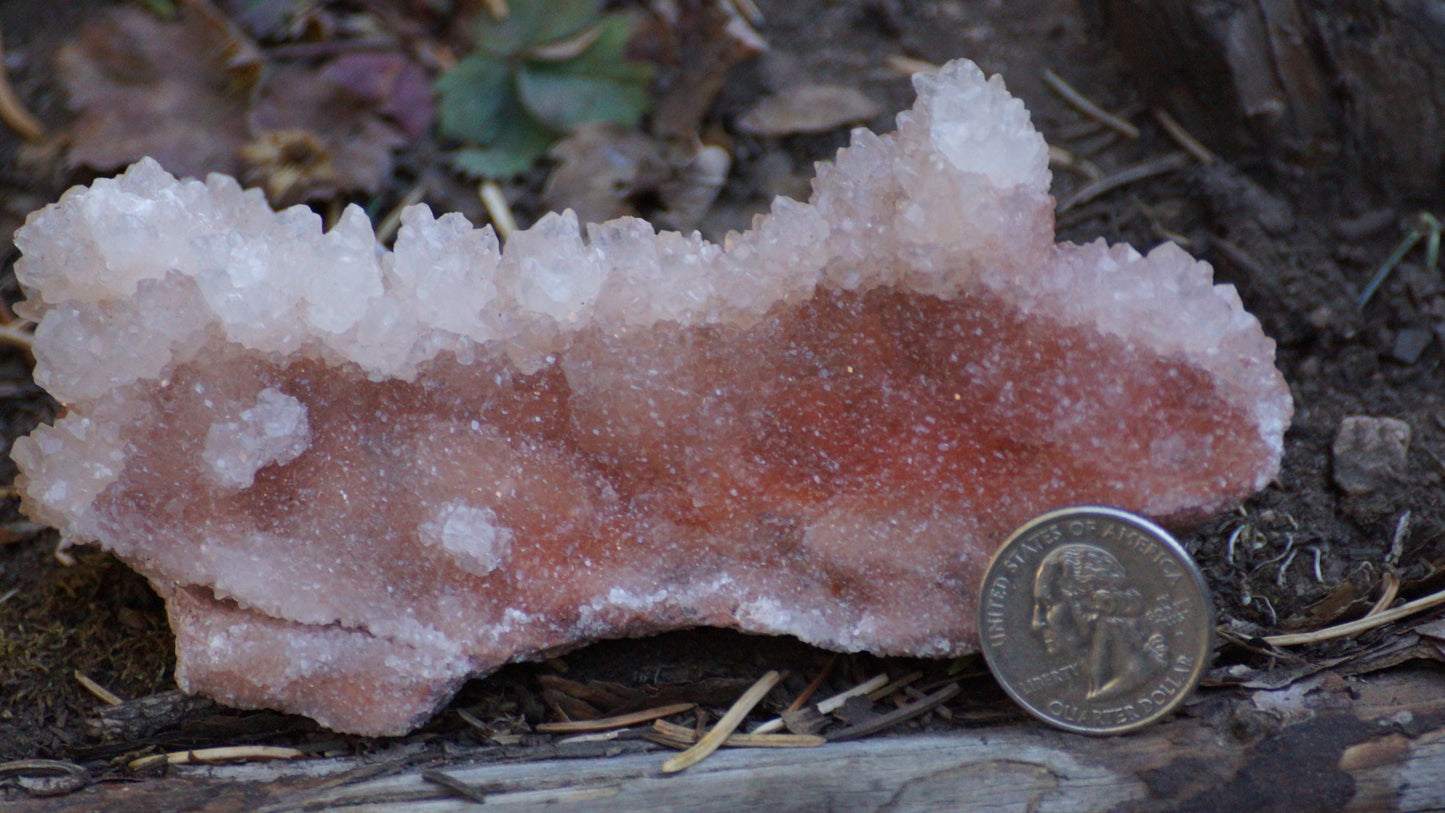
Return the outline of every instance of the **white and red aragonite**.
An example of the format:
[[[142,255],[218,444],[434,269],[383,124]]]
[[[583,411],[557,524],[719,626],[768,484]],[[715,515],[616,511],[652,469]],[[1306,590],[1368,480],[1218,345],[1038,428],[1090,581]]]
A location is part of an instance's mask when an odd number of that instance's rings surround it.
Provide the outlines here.
[[[17,236],[26,315],[37,320],[36,379],[67,406],[61,418],[14,445],[28,514],[59,528],[68,542],[99,541],[149,577],[167,601],[177,637],[179,684],[233,704],[298,711],[340,731],[398,734],[423,721],[466,677],[593,640],[703,624],[790,635],[830,648],[937,657],[973,651],[976,587],[989,554],[1011,528],[1038,512],[1080,502],[1112,504],[1172,522],[1233,506],[1275,475],[1292,404],[1268,340],[1229,286],[1212,286],[1210,268],[1168,244],[1143,257],[1127,246],[1054,244],[1046,146],[1004,84],[963,60],[916,81],[921,99],[890,137],[859,131],[834,165],[821,167],[810,204],[781,200],[749,231],[715,245],[626,218],[580,230],[571,214],[549,215],[500,250],[491,229],[410,207],[393,252],[378,250],[367,218],[353,206],[328,234],[308,209],[272,210],[229,178],[178,182],[149,160],[35,213]]]

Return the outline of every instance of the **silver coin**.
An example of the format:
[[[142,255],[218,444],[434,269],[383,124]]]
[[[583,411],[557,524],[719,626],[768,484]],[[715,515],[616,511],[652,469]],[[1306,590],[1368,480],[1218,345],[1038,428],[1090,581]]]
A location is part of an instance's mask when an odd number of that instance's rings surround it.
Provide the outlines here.
[[[1209,663],[1212,650],[1213,612],[1202,576],[1188,553],[1164,530],[1142,518],[1114,508],[1085,506],[1056,510],[1035,518],[1013,533],[993,556],[985,578],[979,610],[980,647],[995,677],[1012,698],[1033,715],[1059,728],[1086,734],[1117,734],[1141,728],[1170,713],[1193,691]]]

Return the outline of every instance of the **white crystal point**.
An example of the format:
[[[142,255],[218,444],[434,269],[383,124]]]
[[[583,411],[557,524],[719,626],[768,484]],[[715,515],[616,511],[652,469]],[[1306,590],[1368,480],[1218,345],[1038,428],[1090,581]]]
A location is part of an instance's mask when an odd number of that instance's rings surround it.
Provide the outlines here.
[[[947,63],[937,74],[917,73],[913,78],[922,105],[930,110],[929,128],[936,149],[958,172],[983,174],[999,189],[1022,186],[1039,193],[1047,193],[1050,181],[1047,143],[1031,124],[1030,115],[1022,101],[1009,95],[1002,76],[987,79],[977,65],[966,59]]]
[[[296,459],[311,445],[306,406],[298,400],[273,388],[266,388],[258,394],[255,405],[241,412],[236,421],[216,421],[208,429],[202,454],[212,480],[224,488],[240,489],[252,486],[257,471],[268,465],[284,465]]]

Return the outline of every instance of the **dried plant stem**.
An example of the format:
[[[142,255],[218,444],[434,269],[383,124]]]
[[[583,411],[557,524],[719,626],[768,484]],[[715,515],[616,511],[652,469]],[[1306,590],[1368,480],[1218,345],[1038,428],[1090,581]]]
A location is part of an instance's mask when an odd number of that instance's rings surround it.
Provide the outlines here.
[[[1206,147],[1189,133],[1178,121],[1162,108],[1155,107],[1151,111],[1154,118],[1171,138],[1183,149],[1201,163],[1205,164],[1212,163],[1217,157]]]
[[[1442,226],[1438,219],[1428,212],[1421,212],[1417,219],[1417,223],[1389,255],[1361,294],[1357,304],[1361,309],[1365,307],[1401,260],[1422,238],[1427,240],[1427,251],[1426,265],[1432,273],[1437,269]]]
[[[28,351],[32,350],[34,339],[33,334],[19,328],[13,325],[0,325],[0,341],[18,346]]]
[[[34,143],[44,141],[47,135],[45,128],[40,122],[22,103],[10,83],[8,73],[4,68],[4,60],[3,35],[0,35],[0,119],[25,140]]]
[[[1064,148],[1050,145],[1049,150],[1049,165],[1058,167],[1074,172],[1091,181],[1098,180],[1104,176],[1104,172],[1093,162],[1087,159],[1083,158]]]
[[[735,733],[727,736],[721,745],[728,747],[814,747],[826,743],[825,738],[815,735]],[[663,739],[675,742],[678,747],[687,747],[698,741],[697,733],[691,728],[659,720],[653,724],[654,731]]]
[[[73,675],[81,686],[108,705],[114,706],[122,704],[122,699],[80,671],[74,670]]]
[[[511,208],[499,186],[493,181],[483,181],[479,188],[479,196],[487,211],[500,239],[505,241],[518,230]]]
[[[1084,96],[1051,70],[1045,69],[1042,76],[1046,85],[1068,103],[1080,112],[1132,140],[1140,138],[1140,131],[1136,126],[1106,111]]]
[[[871,721],[842,729],[827,735],[826,739],[831,742],[855,739],[871,735],[921,715],[952,698],[962,691],[958,683],[952,683],[914,703],[909,704],[893,712],[882,715]]]
[[[786,711],[797,711],[803,707],[832,672],[840,657],[839,653],[834,653],[821,671],[789,705]]]
[[[485,735],[491,734],[490,726],[463,708],[457,708],[457,713],[464,721],[480,732]]]
[[[899,75],[908,77],[918,73],[935,73],[940,69],[937,64],[908,56],[895,54],[887,57],[885,61],[888,68]]]
[[[654,720],[688,711],[697,705],[689,702],[673,704],[635,712],[590,720],[544,723],[537,725],[535,730],[540,733],[575,733],[601,731],[624,727]]]
[[[755,27],[760,27],[765,24],[765,19],[761,10],[753,0],[730,0],[730,4],[737,13],[744,18],[747,22]]]
[[[887,697],[904,688],[923,677],[923,672],[913,672],[888,684],[881,688],[867,694],[868,699],[875,702]]]
[[[140,770],[167,764],[171,765],[190,764],[205,764],[226,762],[257,761],[300,758],[305,754],[298,749],[276,746],[229,746],[167,753],[145,757],[131,761],[127,766],[132,770]]]
[[[1268,636],[1262,640],[1273,646],[1288,646],[1313,643],[1351,636],[1409,616],[1440,605],[1445,604],[1445,591],[1440,591],[1391,609],[1372,614],[1358,620],[1320,629],[1313,632]]]
[[[1393,572],[1385,572],[1383,579],[1383,587],[1381,596],[1364,618],[1369,618],[1386,611],[1394,601],[1398,594],[1400,583],[1399,577]]]
[[[1083,204],[1117,188],[1151,177],[1174,171],[1189,165],[1190,157],[1178,151],[1130,167],[1085,185],[1076,190],[1059,204],[1056,211],[1061,214],[1076,206]]]
[[[381,221],[376,228],[376,241],[384,245],[390,243],[400,224],[401,215],[405,209],[421,201],[427,191],[425,184],[418,184],[409,190]]]
[[[889,677],[885,674],[880,674],[865,682],[843,692],[820,701],[816,706],[820,714],[827,714],[838,709],[849,699],[856,696],[866,695],[877,690],[887,684]],[[760,725],[751,732],[755,734],[766,734],[781,730],[785,725],[785,721],[780,718],[776,718]]]
[[[705,758],[719,747],[736,729],[749,712],[775,687],[783,676],[776,670],[770,670],[741,696],[710,731],[701,737],[694,746],[663,763],[662,773],[674,773],[685,769]]]
[[[433,769],[424,769],[421,774],[422,778],[447,789],[461,797],[469,800],[477,804],[485,804],[486,800],[485,792],[480,788],[468,784],[446,773]]]

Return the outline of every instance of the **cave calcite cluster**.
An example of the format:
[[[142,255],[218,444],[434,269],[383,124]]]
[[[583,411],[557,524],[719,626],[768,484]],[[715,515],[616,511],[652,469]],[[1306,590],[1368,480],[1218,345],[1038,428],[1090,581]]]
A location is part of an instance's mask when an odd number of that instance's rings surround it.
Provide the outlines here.
[[[989,555],[1011,529],[1041,511],[1083,502],[1115,505],[1174,523],[1235,505],[1275,476],[1292,405],[1268,340],[1230,286],[1213,286],[1209,267],[1168,244],[1143,256],[1126,246],[1054,244],[1046,145],[1000,80],[961,60],[916,81],[920,100],[888,137],[861,131],[818,175],[809,203],[781,200],[749,230],[717,245],[628,218],[581,228],[571,214],[549,215],[500,248],[492,231],[418,205],[407,210],[393,251],[379,249],[365,214],[353,207],[329,231],[305,208],[277,212],[227,177],[178,182],[150,160],[66,195],[18,232],[25,315],[36,320],[36,379],[66,406],[60,418],[14,444],[26,511],[74,543],[97,541],[146,575],[165,599],[177,639],[179,685],[235,705],[299,711],[339,731],[397,735],[425,720],[467,677],[597,640],[701,624],[791,635],[828,648],[940,657],[974,651],[977,586]]]

